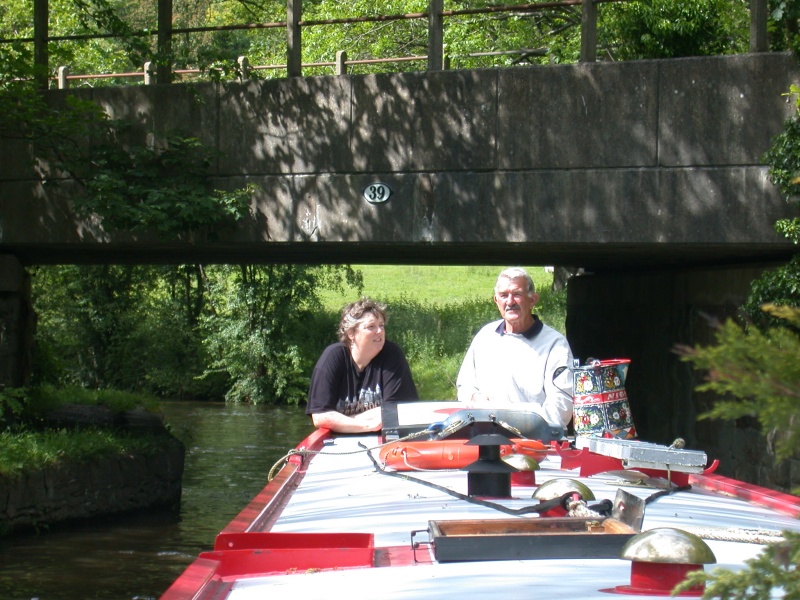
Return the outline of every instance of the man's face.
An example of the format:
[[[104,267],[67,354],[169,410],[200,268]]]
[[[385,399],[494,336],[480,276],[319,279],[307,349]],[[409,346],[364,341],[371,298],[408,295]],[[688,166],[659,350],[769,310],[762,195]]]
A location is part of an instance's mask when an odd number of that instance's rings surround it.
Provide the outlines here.
[[[528,327],[531,323],[531,315],[532,309],[538,300],[538,294],[528,295],[527,282],[524,277],[512,279],[501,279],[495,293],[494,299],[500,313],[509,326]]]

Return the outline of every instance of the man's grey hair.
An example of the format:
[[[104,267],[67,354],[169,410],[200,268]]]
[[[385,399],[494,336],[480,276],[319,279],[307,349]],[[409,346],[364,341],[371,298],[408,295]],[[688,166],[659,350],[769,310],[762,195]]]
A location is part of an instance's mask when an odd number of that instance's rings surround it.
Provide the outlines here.
[[[524,268],[518,267],[513,267],[503,270],[498,276],[494,290],[496,295],[502,280],[511,280],[519,278],[524,278],[527,283],[528,293],[529,297],[535,293],[535,287],[532,279],[528,272]]]
[[[348,346],[352,345],[349,335],[369,313],[378,318],[382,318],[385,325],[388,319],[386,311],[386,305],[372,300],[366,297],[346,305],[342,310],[338,333],[339,340]]]

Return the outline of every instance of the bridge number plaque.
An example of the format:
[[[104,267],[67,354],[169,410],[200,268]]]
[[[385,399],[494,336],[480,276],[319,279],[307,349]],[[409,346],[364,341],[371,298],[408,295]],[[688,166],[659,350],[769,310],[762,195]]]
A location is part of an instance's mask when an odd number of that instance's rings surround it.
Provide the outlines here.
[[[362,193],[366,201],[372,204],[378,204],[386,202],[392,193],[391,187],[384,183],[377,182],[367,185]]]

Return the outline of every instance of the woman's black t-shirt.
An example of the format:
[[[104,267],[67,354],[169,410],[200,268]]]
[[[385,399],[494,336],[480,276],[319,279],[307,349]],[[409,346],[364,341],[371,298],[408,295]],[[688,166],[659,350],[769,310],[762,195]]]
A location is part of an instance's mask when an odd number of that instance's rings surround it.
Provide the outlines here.
[[[323,351],[312,373],[306,411],[310,415],[335,410],[348,416],[353,416],[380,405],[385,401],[418,400],[418,395],[407,361],[400,347],[387,339],[383,348],[372,360],[363,371],[359,372],[346,345],[340,342],[332,344]]]

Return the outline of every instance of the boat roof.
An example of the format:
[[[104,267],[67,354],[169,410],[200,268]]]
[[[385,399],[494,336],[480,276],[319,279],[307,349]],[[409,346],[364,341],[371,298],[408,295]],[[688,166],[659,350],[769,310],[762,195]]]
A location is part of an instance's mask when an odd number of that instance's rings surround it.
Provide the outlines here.
[[[320,429],[297,447],[279,474],[251,504],[219,535],[214,550],[203,554],[161,599],[209,598],[243,600],[271,597],[326,598],[338,592],[352,598],[421,599],[453,594],[466,599],[494,593],[504,598],[529,598],[542,593],[561,598],[606,598],[613,594],[644,598],[662,594],[631,587],[632,562],[603,546],[616,535],[569,535],[552,537],[541,531],[494,534],[492,527],[518,521],[525,526],[544,527],[550,518],[533,511],[542,501],[532,496],[547,482],[578,482],[588,487],[596,502],[619,502],[619,489],[642,500],[644,515],[636,526],[643,532],[669,527],[701,537],[713,553],[715,564],[705,564],[706,571],[717,566],[737,570],[762,551],[766,542],[779,540],[782,530],[800,530],[797,498],[716,476],[709,472],[634,471],[603,468],[615,464],[601,461],[590,468],[585,458],[598,456],[587,448],[575,451],[553,444],[531,479],[512,481],[509,497],[489,498],[470,495],[470,475],[463,469],[394,471],[381,465],[379,454],[385,440],[377,434],[335,435]],[[447,526],[465,523],[489,528],[489,534],[444,535]]]

